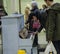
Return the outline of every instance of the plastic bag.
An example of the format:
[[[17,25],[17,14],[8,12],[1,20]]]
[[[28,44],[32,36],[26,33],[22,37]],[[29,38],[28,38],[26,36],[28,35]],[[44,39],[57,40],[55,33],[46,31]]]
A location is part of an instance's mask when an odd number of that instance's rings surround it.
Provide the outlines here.
[[[48,44],[45,50],[44,54],[49,54],[49,53],[53,54],[57,54],[57,52],[52,42],[48,43]]]

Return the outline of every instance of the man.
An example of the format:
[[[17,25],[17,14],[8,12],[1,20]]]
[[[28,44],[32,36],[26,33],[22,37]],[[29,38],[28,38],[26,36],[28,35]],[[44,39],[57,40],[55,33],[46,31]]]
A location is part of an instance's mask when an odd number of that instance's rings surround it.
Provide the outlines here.
[[[48,42],[52,41],[57,51],[57,54],[60,54],[60,4],[58,3],[54,3],[53,0],[44,0],[48,7],[49,7],[47,19],[46,24],[46,33],[47,41],[50,41]]]

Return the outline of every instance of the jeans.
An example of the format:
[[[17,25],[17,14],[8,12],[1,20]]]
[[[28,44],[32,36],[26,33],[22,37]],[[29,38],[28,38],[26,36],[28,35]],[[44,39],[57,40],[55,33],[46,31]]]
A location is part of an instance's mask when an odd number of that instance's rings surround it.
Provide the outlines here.
[[[33,45],[34,47],[38,45],[38,34],[36,34],[34,40]]]

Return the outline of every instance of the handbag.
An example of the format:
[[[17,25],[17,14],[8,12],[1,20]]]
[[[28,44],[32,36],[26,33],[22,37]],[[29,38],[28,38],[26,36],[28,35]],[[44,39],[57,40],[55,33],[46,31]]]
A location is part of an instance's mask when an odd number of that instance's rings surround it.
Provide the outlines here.
[[[57,54],[57,52],[51,40],[50,44],[49,42],[45,50],[44,54]]]

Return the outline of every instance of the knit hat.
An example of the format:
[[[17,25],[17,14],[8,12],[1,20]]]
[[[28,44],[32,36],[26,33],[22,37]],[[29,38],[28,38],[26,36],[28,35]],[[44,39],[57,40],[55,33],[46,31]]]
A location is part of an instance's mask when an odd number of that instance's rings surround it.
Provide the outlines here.
[[[37,2],[36,1],[32,1],[31,3],[33,6],[37,6]]]

